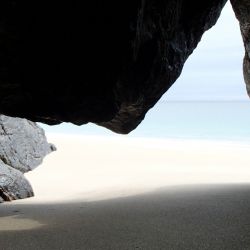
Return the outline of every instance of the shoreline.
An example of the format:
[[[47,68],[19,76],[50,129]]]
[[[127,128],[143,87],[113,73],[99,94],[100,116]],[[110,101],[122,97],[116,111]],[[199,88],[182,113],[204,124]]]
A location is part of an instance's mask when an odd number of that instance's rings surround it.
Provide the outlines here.
[[[52,133],[48,132],[48,134],[45,130],[47,138],[56,138],[79,139],[110,140],[119,141],[119,140],[124,142],[132,140],[136,142],[143,142],[147,141],[152,142],[163,142],[167,143],[171,142],[175,143],[200,143],[209,145],[214,144],[224,146],[224,145],[241,146],[239,145],[245,146],[249,146],[250,148],[250,140],[231,139],[227,139],[217,138],[218,139],[207,138],[179,137],[181,138],[175,137],[148,137],[144,136],[122,135],[118,134],[104,135],[92,134],[64,133]]]
[[[249,151],[250,147],[233,144],[216,143],[208,142],[175,140],[130,138],[117,136],[111,137],[90,136],[54,135],[48,134],[48,141],[55,144],[57,151],[47,156],[41,166],[25,175],[30,182],[34,189],[35,195],[34,202],[72,200],[76,199],[97,200],[140,194],[154,190],[158,188],[193,184],[244,183],[250,183],[250,167]]]

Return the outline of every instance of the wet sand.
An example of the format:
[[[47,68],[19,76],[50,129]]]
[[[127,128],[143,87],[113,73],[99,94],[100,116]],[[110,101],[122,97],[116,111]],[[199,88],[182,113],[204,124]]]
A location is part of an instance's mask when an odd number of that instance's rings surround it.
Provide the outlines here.
[[[43,165],[36,170],[27,175],[37,193],[35,198],[0,205],[0,249],[6,250],[75,249],[112,249],[116,250],[139,249],[201,250],[205,249],[220,250],[250,250],[250,173],[249,146],[241,145],[201,143],[189,141],[147,141],[116,140],[93,138],[59,137],[52,136],[48,139],[57,145],[59,151],[48,156]]]

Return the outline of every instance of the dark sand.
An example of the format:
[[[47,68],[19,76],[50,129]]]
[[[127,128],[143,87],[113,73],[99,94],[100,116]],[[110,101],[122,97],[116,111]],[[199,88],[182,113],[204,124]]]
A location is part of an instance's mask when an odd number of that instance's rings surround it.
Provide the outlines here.
[[[5,250],[37,250],[44,249],[48,250],[63,249],[113,249],[117,250],[130,249],[173,249],[194,250],[198,249],[221,250],[245,250],[250,249],[250,185],[210,185],[171,187],[146,194],[123,198],[92,202],[73,201],[65,204],[34,204],[16,203],[0,205],[0,249]],[[27,224],[26,231],[21,229]]]

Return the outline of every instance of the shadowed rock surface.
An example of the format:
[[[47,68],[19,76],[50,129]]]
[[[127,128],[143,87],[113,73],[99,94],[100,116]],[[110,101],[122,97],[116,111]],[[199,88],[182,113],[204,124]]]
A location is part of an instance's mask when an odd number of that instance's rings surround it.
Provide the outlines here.
[[[87,1],[50,2],[9,0],[0,2],[0,113],[12,116],[24,117],[30,120],[53,124],[63,122],[71,122],[79,125],[90,122],[106,127],[118,133],[127,133],[136,128],[143,119],[146,113],[172,85],[180,74],[185,61],[196,47],[204,32],[216,23],[226,0],[195,1],[191,0],[146,0],[124,1],[103,1],[99,0]]]
[[[33,190],[29,183],[24,176],[23,173],[30,171],[39,165],[47,154],[55,150],[54,145],[47,143],[47,141],[43,129],[34,123],[25,119],[17,118],[13,118],[2,115],[0,117],[0,198],[1,196],[0,202],[4,200],[7,201],[33,196]]]
[[[244,80],[245,80],[248,94],[250,97],[250,1],[248,0],[231,0],[232,5],[236,15],[240,23],[240,27],[243,40],[245,49],[245,54],[243,62]]]

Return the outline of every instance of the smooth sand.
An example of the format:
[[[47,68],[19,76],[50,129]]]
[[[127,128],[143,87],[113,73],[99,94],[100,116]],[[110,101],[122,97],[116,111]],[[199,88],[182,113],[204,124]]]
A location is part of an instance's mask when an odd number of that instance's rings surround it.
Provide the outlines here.
[[[33,186],[36,194],[35,198],[0,205],[0,249],[35,249],[175,249],[228,249],[234,249],[241,250],[250,249],[250,161],[249,157],[250,147],[246,145],[215,142],[181,141],[172,140],[138,139],[119,137],[109,138],[73,136],[60,136],[50,135],[48,140],[56,144],[58,151],[48,156],[45,160],[43,165],[27,175]]]

